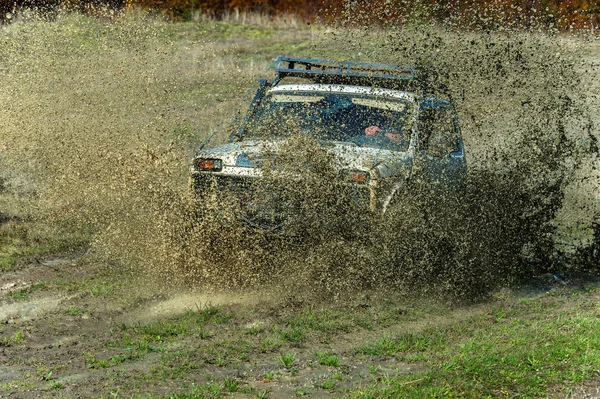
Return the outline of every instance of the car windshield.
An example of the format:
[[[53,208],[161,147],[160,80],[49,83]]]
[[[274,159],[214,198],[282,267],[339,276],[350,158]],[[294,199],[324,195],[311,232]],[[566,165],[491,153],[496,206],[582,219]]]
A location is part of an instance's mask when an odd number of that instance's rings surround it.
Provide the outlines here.
[[[350,142],[367,147],[386,148],[397,151],[405,151],[408,147],[411,133],[413,102],[409,99],[390,98],[356,93],[278,91],[267,94],[253,117],[243,138],[258,138],[265,139],[290,136],[296,134],[309,135],[319,140]]]

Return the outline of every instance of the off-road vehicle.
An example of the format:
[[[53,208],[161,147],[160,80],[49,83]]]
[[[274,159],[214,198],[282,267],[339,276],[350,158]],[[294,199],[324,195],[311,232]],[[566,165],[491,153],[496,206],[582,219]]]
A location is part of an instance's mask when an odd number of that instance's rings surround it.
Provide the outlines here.
[[[431,75],[426,69],[408,66],[352,62],[340,62],[298,58],[279,57],[274,62],[275,78],[270,82],[261,79],[247,112],[236,131],[232,131],[227,144],[213,145],[208,141],[198,149],[191,166],[192,189],[200,202],[207,191],[233,195],[239,202],[239,216],[248,225],[261,228],[277,228],[288,214],[293,214],[294,210],[274,197],[265,202],[263,193],[258,199],[252,186],[263,179],[267,168],[276,170],[278,153],[292,137],[300,135],[312,138],[314,144],[335,155],[334,167],[351,194],[352,201],[362,203],[367,212],[384,213],[412,180],[433,186],[454,187],[463,185],[466,168],[464,148],[456,112],[450,97],[431,84]],[[279,177],[282,186],[302,178],[302,166],[294,173]]]

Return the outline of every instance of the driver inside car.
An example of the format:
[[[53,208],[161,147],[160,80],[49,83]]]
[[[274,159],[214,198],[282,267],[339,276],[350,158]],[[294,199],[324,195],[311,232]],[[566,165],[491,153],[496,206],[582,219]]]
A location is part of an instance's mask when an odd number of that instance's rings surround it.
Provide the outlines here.
[[[393,143],[400,143],[402,140],[402,134],[396,133],[392,130],[382,129],[377,125],[373,125],[365,128],[365,135],[368,137],[375,137],[382,134],[383,136],[387,138]]]

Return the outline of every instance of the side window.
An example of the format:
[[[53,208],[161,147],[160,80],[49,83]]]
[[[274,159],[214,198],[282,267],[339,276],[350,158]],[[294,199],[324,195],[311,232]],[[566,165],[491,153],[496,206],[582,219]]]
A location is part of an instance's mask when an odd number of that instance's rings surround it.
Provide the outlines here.
[[[427,154],[438,157],[443,157],[449,153],[458,151],[458,138],[454,126],[453,114],[451,108],[426,108],[421,111],[419,122],[419,132],[423,147]]]

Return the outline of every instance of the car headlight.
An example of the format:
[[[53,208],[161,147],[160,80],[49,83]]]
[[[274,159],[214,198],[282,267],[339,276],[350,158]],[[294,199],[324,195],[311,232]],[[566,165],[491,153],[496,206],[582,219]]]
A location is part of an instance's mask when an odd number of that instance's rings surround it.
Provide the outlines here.
[[[217,172],[222,170],[223,166],[223,163],[221,159],[198,158],[194,160],[194,165],[197,170],[202,171],[213,171]]]

